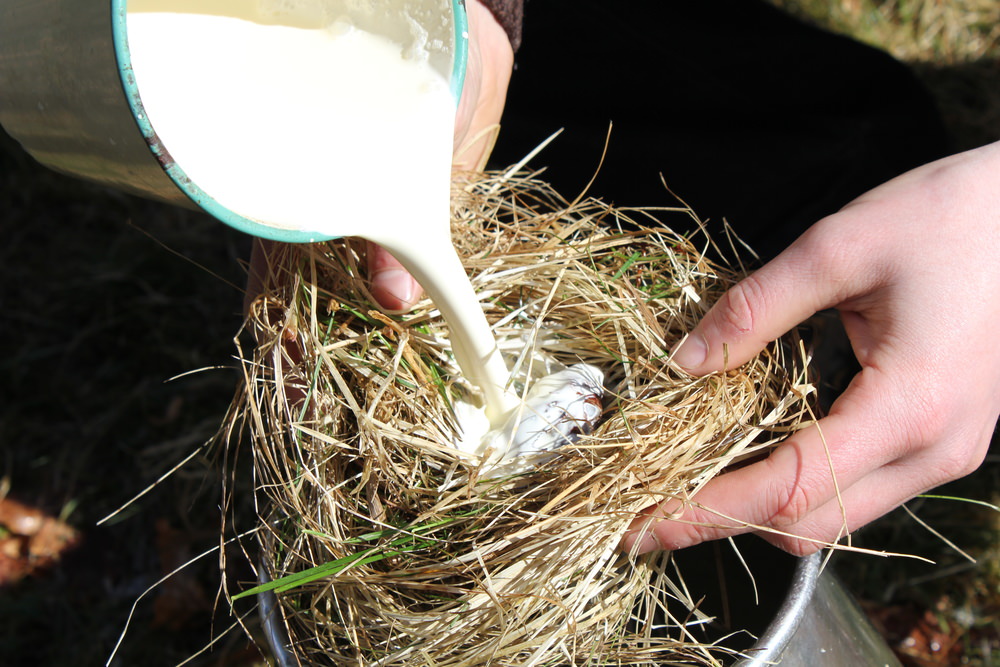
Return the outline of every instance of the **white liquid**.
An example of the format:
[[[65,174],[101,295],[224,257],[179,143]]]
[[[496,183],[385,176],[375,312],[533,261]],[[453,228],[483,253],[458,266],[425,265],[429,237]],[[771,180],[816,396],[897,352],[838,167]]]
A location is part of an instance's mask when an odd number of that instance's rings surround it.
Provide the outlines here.
[[[387,248],[418,280],[448,322],[454,354],[467,379],[482,389],[490,421],[497,424],[516,402],[504,389],[509,375],[478,300],[450,241],[450,173],[455,105],[446,79],[415,51],[356,28],[326,11],[333,3],[314,0],[129,0],[127,20],[129,47],[136,82],[149,121],[172,158],[201,189],[231,211],[270,226],[315,231],[326,235],[363,237]]]

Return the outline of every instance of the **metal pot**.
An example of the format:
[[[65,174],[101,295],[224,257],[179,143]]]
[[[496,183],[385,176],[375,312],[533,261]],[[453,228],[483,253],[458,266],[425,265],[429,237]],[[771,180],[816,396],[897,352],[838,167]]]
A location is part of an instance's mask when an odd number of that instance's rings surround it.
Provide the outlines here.
[[[818,553],[798,561],[789,588],[778,612],[760,638],[746,654],[751,657],[736,662],[734,667],[763,667],[773,665],[824,667],[900,667],[900,663],[884,640],[875,630],[853,599],[832,572],[823,568],[824,554]]]
[[[794,563],[790,580],[778,583],[773,581],[764,584],[761,590],[766,595],[774,585],[788,585],[775,614],[752,647],[742,651],[747,657],[738,660],[730,667],[769,667],[775,665],[822,667],[902,667],[899,661],[834,574],[825,566],[825,555],[821,552],[808,557],[794,560],[781,554],[775,555],[772,550],[767,555],[769,561],[781,564]],[[276,597],[272,591],[258,595],[259,608],[266,638],[278,667],[299,667],[300,663],[289,650]],[[267,583],[266,566],[259,566],[260,583]],[[734,625],[740,626],[745,619],[736,619]]]

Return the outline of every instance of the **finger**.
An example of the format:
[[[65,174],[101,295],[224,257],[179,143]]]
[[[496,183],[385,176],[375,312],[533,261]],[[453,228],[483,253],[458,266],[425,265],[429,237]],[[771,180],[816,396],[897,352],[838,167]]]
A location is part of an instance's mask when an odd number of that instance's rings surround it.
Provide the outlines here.
[[[794,555],[801,556],[809,555],[829,544],[834,544],[859,528],[892,511],[914,496],[936,486],[936,483],[914,480],[910,471],[898,461],[879,468],[841,493],[841,497],[832,499],[799,522],[784,528],[781,532],[757,531],[760,537],[777,547]]]
[[[389,310],[410,310],[420,298],[422,294],[422,290],[419,284],[399,262],[388,251],[374,243],[368,243],[367,260],[369,278],[371,282],[371,293],[381,306]]]
[[[679,366],[696,375],[737,367],[757,354],[763,347],[820,310],[838,305],[852,294],[859,294],[871,288],[878,274],[857,269],[861,252],[844,250],[842,238],[850,238],[852,234],[835,231],[848,226],[843,222],[847,214],[841,213],[835,225],[830,218],[817,224],[780,255],[727,291],[675,351],[672,358]]]
[[[634,522],[623,540],[623,548],[640,553],[660,549],[680,549],[705,541],[766,528],[782,531],[801,524],[816,510],[826,505],[873,471],[906,455],[906,438],[898,438],[889,415],[892,411],[890,402],[874,400],[884,390],[875,370],[875,382],[859,376],[831,411],[831,415],[776,447],[766,459],[720,476],[707,484],[685,508],[677,501],[670,501],[650,510]]]
[[[873,471],[829,501],[811,512],[800,521],[784,527],[780,532],[758,531],[759,536],[775,546],[795,555],[804,556],[812,553],[829,544],[837,543],[857,529],[894,509],[914,494],[925,489],[913,489],[910,484],[903,484],[901,478],[905,473],[897,462],[892,462]]]
[[[803,520],[786,527],[783,534],[760,532],[761,537],[782,549],[797,555],[806,555],[829,543],[886,514],[913,497],[970,472],[979,466],[985,457],[992,439],[992,430],[985,429],[979,432],[956,432],[954,436],[931,446],[917,448],[911,453],[889,462],[842,491],[840,497],[832,499],[806,516]]]

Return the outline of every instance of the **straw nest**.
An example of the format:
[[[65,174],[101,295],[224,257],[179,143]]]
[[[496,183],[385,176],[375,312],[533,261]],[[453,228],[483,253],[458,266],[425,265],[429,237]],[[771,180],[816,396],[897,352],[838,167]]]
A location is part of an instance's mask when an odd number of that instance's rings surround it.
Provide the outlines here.
[[[685,625],[699,620],[695,603],[668,572],[669,554],[633,557],[620,551],[621,536],[644,508],[669,498],[685,499],[730,464],[761,453],[807,421],[809,386],[798,345],[774,344],[742,368],[693,379],[670,363],[669,352],[739,274],[705,259],[705,247],[667,229],[664,217],[693,215],[685,209],[622,210],[588,198],[568,203],[537,179],[507,174],[456,182],[453,195],[453,238],[520,391],[545,372],[582,361],[600,368],[606,376],[603,416],[593,431],[516,474],[491,474],[476,457],[453,448],[460,431],[453,406],[476,397],[458,372],[440,315],[428,300],[406,315],[381,313],[370,296],[363,268],[363,244],[344,240],[308,246],[282,246],[271,252],[264,290],[251,307],[249,321],[257,346],[245,359],[246,389],[235,410],[252,442],[260,527],[261,563],[280,602],[278,628],[287,634],[291,654],[306,665],[497,665],[716,664],[724,649],[696,641]]]

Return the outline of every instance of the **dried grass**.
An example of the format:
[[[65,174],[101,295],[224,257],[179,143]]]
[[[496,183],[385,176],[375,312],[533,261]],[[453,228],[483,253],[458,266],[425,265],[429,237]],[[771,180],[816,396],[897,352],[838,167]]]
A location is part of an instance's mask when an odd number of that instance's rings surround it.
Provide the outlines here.
[[[606,373],[605,415],[594,432],[520,474],[490,475],[476,458],[452,448],[460,430],[452,408],[456,400],[473,400],[474,390],[459,376],[441,316],[428,301],[403,316],[376,311],[361,270],[363,245],[345,240],[310,246],[280,246],[269,259],[269,275],[248,321],[258,344],[245,359],[245,391],[232,410],[252,443],[257,482],[261,545],[294,655],[305,665],[494,665],[717,664],[727,649],[695,640],[688,627],[704,621],[665,553],[632,558],[618,549],[622,535],[642,509],[668,498],[685,499],[726,467],[766,450],[808,420],[806,364],[799,345],[774,344],[742,368],[693,379],[669,363],[669,352],[740,273],[709,261],[703,248],[663,226],[662,218],[694,216],[688,209],[623,210],[589,199],[568,203],[537,179],[492,177],[455,184],[452,235],[519,388],[559,364],[591,363]]]

